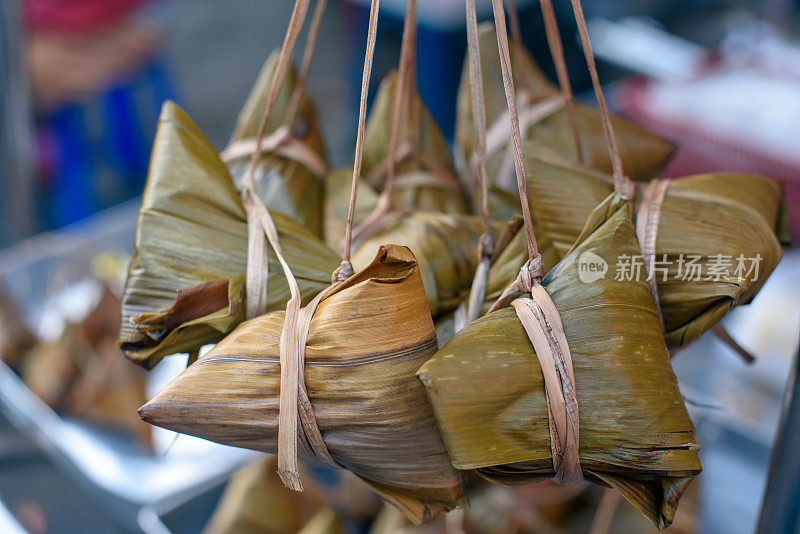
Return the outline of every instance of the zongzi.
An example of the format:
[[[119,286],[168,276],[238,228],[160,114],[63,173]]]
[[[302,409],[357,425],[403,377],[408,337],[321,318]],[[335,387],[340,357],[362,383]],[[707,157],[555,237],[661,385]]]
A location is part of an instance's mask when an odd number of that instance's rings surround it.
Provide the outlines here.
[[[422,389],[414,374],[436,349],[436,338],[416,259],[407,248],[390,245],[381,248],[373,262],[366,268],[323,292],[313,315],[304,351],[304,387],[323,443],[334,462],[370,482],[380,496],[396,505],[417,521],[424,521],[442,508],[449,509],[458,504],[462,492]],[[275,453],[277,448],[281,370],[279,353],[285,313],[272,312],[243,323],[210,351],[194,363],[139,411],[144,421],[221,443]],[[298,450],[307,455],[318,455],[319,442],[308,437],[308,416],[304,416],[298,438]]]
[[[648,277],[649,267],[641,255],[628,259],[613,276],[637,276],[655,281],[668,346],[678,348],[713,327],[734,305],[749,303],[780,261],[782,253],[776,233],[780,233],[782,206],[782,188],[780,182],[762,176],[724,173],[698,175],[637,185],[635,200],[639,226],[645,223],[643,208],[653,187],[663,188],[657,209],[658,218],[654,226],[653,253],[649,262],[658,270]],[[528,180],[534,215],[539,231],[550,238],[561,256],[569,250],[579,235],[587,216],[614,190],[613,177],[561,161],[557,162],[538,156],[536,147],[529,143],[526,149],[526,166],[531,170]]]
[[[272,150],[264,150],[259,158],[255,178],[258,194],[267,208],[290,216],[313,234],[322,236],[321,210],[326,163],[324,145],[313,104],[305,93],[301,94],[295,117],[287,117],[290,111],[298,81],[295,71],[290,65],[269,118],[266,127],[266,135],[275,135],[286,125],[288,137],[284,144]],[[222,154],[238,189],[249,166],[253,141],[257,134],[262,113],[277,64],[278,54],[276,50],[267,60],[238,118],[236,126],[228,147]],[[294,123],[285,124],[289,119]]]
[[[470,285],[479,261],[478,246],[483,229],[480,217],[463,215],[419,212],[408,215],[394,213],[387,215],[382,230],[367,238],[359,245],[353,257],[353,264],[356,269],[365,267],[383,243],[392,243],[408,246],[417,258],[431,312],[434,317],[454,310],[462,299],[464,292]],[[504,231],[503,223],[494,222],[493,227],[493,237],[496,243]]]
[[[617,195],[608,198],[589,221],[575,247],[541,282],[559,313],[571,356],[579,418],[578,466],[586,479],[615,487],[656,525],[663,527],[671,523],[680,495],[701,468],[697,455],[693,428],[674,377],[650,288],[645,280],[618,281],[611,277],[585,278],[580,265],[590,261],[605,261],[612,273],[622,256],[641,254],[626,202]],[[418,371],[426,387],[453,465],[460,469],[477,469],[487,479],[504,484],[520,484],[554,476],[553,451],[544,376],[535,350],[514,309],[508,308],[490,313],[466,326]]]
[[[389,168],[389,140],[392,128],[398,127],[398,147],[392,198],[395,205],[417,211],[427,211],[449,213],[467,213],[468,209],[458,180],[448,154],[447,142],[435,121],[416,93],[407,105],[407,111],[410,117],[396,125],[392,125],[391,114],[397,91],[398,77],[395,72],[385,78],[378,91],[367,125],[364,147],[363,166],[364,178],[378,191],[382,191]]]
[[[155,141],[122,303],[122,319],[119,345],[131,360],[151,368],[167,355],[198,350],[204,344],[216,342],[244,319],[248,232],[246,218],[239,195],[227,170],[214,149],[185,112],[169,101],[163,108]],[[307,230],[282,213],[271,211],[285,255],[297,279],[305,303],[330,284],[330,272],[340,263],[338,256]],[[268,310],[282,309],[289,296],[289,289],[274,253],[269,250]]]

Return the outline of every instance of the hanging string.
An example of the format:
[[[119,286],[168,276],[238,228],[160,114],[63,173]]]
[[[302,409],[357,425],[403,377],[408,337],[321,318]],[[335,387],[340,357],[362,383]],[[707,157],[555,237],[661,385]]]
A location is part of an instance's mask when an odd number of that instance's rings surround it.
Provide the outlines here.
[[[416,90],[416,39],[417,19],[416,0],[408,0],[406,6],[405,19],[397,80],[393,99],[390,136],[387,148],[387,158],[370,172],[367,181],[374,181],[384,174],[387,175],[382,192],[374,209],[352,231],[350,244],[343,242],[339,247],[340,251],[354,243],[358,244],[384,226],[386,217],[392,214],[405,214],[409,212],[406,208],[395,206],[392,201],[392,196],[396,187],[427,187],[445,189],[460,193],[457,179],[450,174],[448,170],[426,156],[414,147],[414,140],[419,132]],[[431,174],[419,172],[405,174],[399,178],[397,174],[397,167],[410,157]],[[400,132],[405,132],[412,138],[399,148]]]
[[[527,189],[515,92],[511,75],[507,32],[501,0],[492,0],[503,74],[503,78],[512,130],[512,141],[518,186],[528,244],[529,258],[516,280],[504,293],[500,300],[513,307],[531,343],[539,361],[544,380],[554,476],[556,483],[568,481],[578,482],[583,480],[579,456],[579,413],[571,354],[558,310],[547,292],[540,282],[544,270],[533,231],[528,202]]]
[[[255,149],[251,157],[249,166],[244,178],[244,185],[254,190],[255,186],[254,178],[257,165],[262,152],[262,145],[271,112],[276,102],[290,63],[292,54],[308,10],[309,0],[297,0],[294,7],[277,62],[269,90],[266,99],[264,112],[257,132]]]
[[[246,317],[254,317],[266,312],[267,304],[268,259],[266,242],[270,237],[270,230],[274,232],[275,242],[271,243],[280,259],[280,246],[277,240],[277,234],[271,216],[256,192],[255,175],[258,162],[262,152],[268,119],[276,101],[290,62],[292,53],[307,13],[310,0],[296,0],[278,58],[272,80],[266,99],[265,106],[255,141],[255,146],[246,172],[243,179],[241,193],[242,201],[248,216],[248,259],[246,277]],[[287,264],[284,269],[288,279],[294,280]],[[277,133],[290,131],[284,125]]]
[[[265,238],[272,247],[286,277],[290,292],[280,344],[280,366],[281,372],[278,431],[278,472],[285,485],[293,490],[303,491],[297,464],[297,453],[300,425],[312,453],[323,462],[335,465],[323,441],[305,391],[304,376],[304,360],[305,340],[303,332],[313,313],[313,306],[301,311],[301,297],[298,284],[282,252],[276,227],[269,212],[255,191],[255,170],[262,149],[267,122],[286,74],[293,50],[308,9],[309,0],[296,0],[266,100],[264,112],[255,142],[256,146],[242,184],[242,198],[248,219],[248,250],[247,283],[248,314],[251,313],[251,283],[264,290],[254,297],[261,299],[258,308],[265,307],[268,268]]]
[[[480,201],[480,213],[483,223],[484,230],[479,242],[479,262],[472,284],[466,312],[466,323],[472,322],[479,317],[481,305],[485,297],[488,273],[494,246],[491,235],[491,226],[488,199],[488,186],[486,156],[486,127],[485,104],[478,36],[477,19],[475,0],[466,0],[466,9],[468,52],[468,60],[470,76],[470,85],[472,101],[472,112],[475,135],[476,172],[478,180]]]
[[[528,201],[527,182],[522,153],[522,146],[516,97],[511,71],[511,62],[505,16],[503,9],[502,0],[492,0],[500,57],[501,68],[511,124],[512,138],[512,146],[517,179],[517,184],[521,203],[529,256],[529,260],[524,268],[530,275],[527,284],[533,279],[543,276],[543,267],[541,258],[539,254]]]
[[[520,47],[520,48],[524,46],[522,36],[519,14],[519,10],[517,8],[515,0],[505,0],[509,21],[512,39],[516,46]]]
[[[611,122],[610,115],[599,78],[582,7],[580,0],[571,0],[578,28],[580,38],[595,93],[600,109],[604,133],[608,150],[612,165],[616,191],[625,199],[631,199],[633,192],[633,185],[629,178],[625,176],[617,140]]]
[[[368,36],[362,80],[357,135],[350,200],[345,231],[345,243],[343,249],[343,261],[333,274],[333,281],[340,281],[349,278],[354,272],[350,259],[351,258],[352,232],[357,196],[357,190],[362,164],[364,145],[367,99],[376,42],[378,14],[380,7],[380,0],[371,0]]]
[[[391,199],[396,176],[398,141],[400,133],[404,128],[402,117],[404,107],[410,113],[413,101],[414,89],[411,82],[415,78],[416,30],[417,22],[416,0],[407,0],[399,66],[397,84],[395,92],[392,113],[392,119],[388,149],[388,174],[380,200],[378,210],[383,211],[389,210],[391,205]],[[405,131],[413,134],[410,122],[405,121]],[[414,116],[407,113],[407,117]]]
[[[564,101],[570,127],[576,149],[577,162],[583,165],[583,155],[575,105],[573,99],[573,94],[569,77],[562,44],[555,13],[551,0],[540,0],[543,17],[545,24],[545,29],[549,47],[556,70],[559,85]]]
[[[309,28],[299,77],[290,101],[285,118],[286,124],[293,124],[301,102],[310,73],[311,66],[318,41],[322,23],[328,0],[318,0],[316,5],[314,14]]]

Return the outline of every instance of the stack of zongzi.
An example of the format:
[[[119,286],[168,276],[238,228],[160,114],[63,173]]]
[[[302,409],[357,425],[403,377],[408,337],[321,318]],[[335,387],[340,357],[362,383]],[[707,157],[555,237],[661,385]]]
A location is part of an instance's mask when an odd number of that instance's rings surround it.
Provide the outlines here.
[[[448,458],[423,389],[414,373],[435,352],[437,344],[417,262],[407,247],[383,246],[372,263],[362,271],[322,292],[312,317],[304,350],[304,391],[309,399],[300,406],[313,407],[314,424],[309,423],[308,416],[301,417],[298,448],[307,455],[319,457],[319,447],[325,447],[336,465],[349,469],[369,482],[382,497],[396,505],[416,521],[426,520],[442,508],[452,508],[460,501],[460,484]],[[281,338],[285,313],[273,312],[242,323],[210,352],[199,359],[139,411],[144,420],[160,426],[226,444],[275,453],[277,446],[279,411],[278,397],[281,386]]]
[[[570,351],[579,413],[579,464],[585,477],[616,488],[658,526],[670,525],[681,493],[701,468],[697,455],[693,429],[672,371],[652,295],[646,280],[617,281],[611,276],[584,283],[579,270],[581,263],[601,257],[612,273],[622,257],[641,254],[635,232],[628,215],[628,205],[617,196],[609,197],[589,220],[573,250],[541,281],[559,313]],[[553,454],[544,379],[537,355],[513,308],[492,312],[465,327],[418,371],[427,389],[441,431],[454,465],[460,469],[477,469],[487,479],[507,485],[553,477]]]
[[[151,163],[123,298],[120,346],[130,359],[150,368],[167,355],[198,350],[204,344],[216,342],[244,319],[245,280],[248,234],[245,213],[237,190],[218,154],[187,115],[174,104],[167,102],[163,108],[152,152]],[[330,272],[339,264],[339,258],[317,238],[290,218],[277,211],[271,211],[284,252],[297,280],[305,303],[330,284]],[[268,310],[283,309],[290,290],[271,249],[269,255]]]
[[[527,51],[510,41],[514,81],[521,107],[519,113],[523,138],[534,139],[551,150],[573,161],[577,161],[576,150],[566,111],[559,91],[546,78]],[[486,116],[490,124],[487,143],[489,175],[493,183],[513,192],[513,163],[509,154],[510,139],[505,96],[495,29],[490,22],[480,27],[479,37],[482,74],[485,90]],[[636,178],[651,176],[664,166],[674,149],[672,144],[632,122],[620,117],[612,117],[612,123],[619,140],[620,151],[624,166],[629,175]],[[472,163],[475,141],[469,83],[469,69],[465,63],[457,102],[456,143],[457,164],[466,189],[472,192]],[[576,103],[578,127],[584,164],[610,173],[611,163],[604,140],[601,118],[597,110]]]
[[[326,166],[325,151],[313,104],[305,93],[295,95],[299,83],[296,75],[290,64],[266,127],[267,135],[276,134],[289,119],[294,121],[288,126],[290,139],[284,144],[272,150],[267,149],[262,152],[256,170],[257,193],[268,208],[290,216],[315,235],[322,236],[321,206],[323,201],[324,175]],[[235,183],[239,187],[249,164],[262,113],[277,64],[278,53],[274,52],[267,60],[240,114],[228,148],[222,153]],[[299,97],[296,110],[292,109],[295,97]],[[295,112],[295,117],[286,117],[291,112]]]

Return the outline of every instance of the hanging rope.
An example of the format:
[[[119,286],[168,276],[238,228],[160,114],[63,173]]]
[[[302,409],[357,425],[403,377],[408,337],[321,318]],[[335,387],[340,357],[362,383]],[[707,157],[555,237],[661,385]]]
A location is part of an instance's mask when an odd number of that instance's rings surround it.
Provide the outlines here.
[[[552,58],[555,66],[560,89],[562,94],[576,150],[576,156],[579,164],[583,164],[583,156],[576,111],[561,39],[555,14],[551,0],[540,0],[547,39]]]
[[[285,120],[286,124],[294,124],[295,119],[307,84],[314,55],[318,41],[322,23],[328,0],[318,0],[308,33],[305,49],[299,76],[288,107]]]
[[[345,280],[354,274],[354,270],[350,261],[351,256],[353,225],[357,196],[357,190],[362,164],[364,145],[367,100],[377,34],[377,22],[380,5],[380,0],[371,0],[368,38],[362,80],[357,135],[350,200],[345,230],[345,237],[343,251],[343,260],[340,266],[333,274],[333,281],[340,281]]]
[[[416,0],[407,0],[398,74],[393,101],[390,136],[387,148],[387,158],[369,174],[370,181],[374,181],[385,173],[387,177],[381,194],[374,209],[352,232],[351,240],[340,245],[340,250],[359,243],[382,228],[388,215],[394,212],[399,214],[408,213],[405,209],[395,206],[392,201],[392,195],[396,186],[415,186],[445,189],[460,193],[460,189],[457,179],[445,168],[428,158],[414,147],[414,142],[410,140],[398,149],[400,133],[406,131],[414,138],[419,130],[416,97],[416,39],[417,19]],[[431,173],[427,176],[420,173],[407,174],[400,178],[397,175],[397,167],[410,158]]]
[[[268,211],[257,194],[255,180],[256,168],[263,149],[263,143],[269,117],[276,101],[290,62],[292,53],[307,13],[309,0],[297,0],[294,6],[266,99],[264,112],[258,130],[248,168],[244,176],[241,193],[243,203],[248,217],[248,258],[246,278],[246,291],[247,295],[246,313],[249,318],[265,313],[267,306],[268,258],[266,242],[269,236],[269,230],[275,228]],[[279,130],[278,136],[284,135],[289,129],[284,126]],[[273,247],[278,252],[280,247],[277,241],[277,232],[275,232],[275,243]],[[293,278],[289,272],[286,278]]]
[[[511,61],[508,43],[508,38],[503,9],[502,0],[492,0],[500,57],[501,67],[511,125],[512,146],[517,179],[517,183],[526,235],[529,260],[526,265],[531,274],[531,279],[543,276],[543,270],[541,256],[539,255],[528,202],[526,173],[524,168],[521,137],[515,91],[511,71]]]
[[[255,141],[255,148],[243,181],[241,194],[248,220],[248,250],[247,283],[248,317],[253,313],[263,313],[266,307],[266,286],[268,274],[267,252],[265,238],[272,247],[286,277],[291,297],[287,303],[285,319],[281,337],[280,352],[281,379],[279,405],[278,442],[278,471],[285,485],[294,490],[303,491],[297,466],[297,448],[302,424],[303,437],[309,453],[330,465],[336,465],[322,440],[305,388],[303,375],[305,342],[311,317],[321,295],[305,309],[301,310],[301,298],[298,284],[283,254],[276,228],[269,212],[256,193],[254,176],[257,164],[262,152],[266,126],[287,72],[293,50],[308,10],[309,0],[296,0],[267,96],[263,115]]]
[[[491,226],[488,199],[488,184],[486,158],[486,129],[485,104],[478,36],[476,8],[474,0],[466,0],[467,37],[468,41],[468,60],[470,76],[470,85],[472,101],[472,112],[476,143],[475,147],[476,161],[475,171],[478,179],[480,203],[480,213],[483,223],[484,230],[479,243],[479,261],[472,284],[466,312],[466,323],[472,322],[479,317],[481,306],[485,297],[489,269],[494,248],[491,233]]]
[[[633,194],[633,186],[631,181],[624,173],[623,167],[618,144],[611,122],[610,115],[599,78],[582,7],[580,0],[571,0],[577,24],[583,50],[600,110],[605,138],[612,165],[616,191],[626,200],[631,199]]]
[[[414,89],[411,83],[414,76],[415,67],[417,14],[416,9],[416,0],[407,0],[397,83],[395,92],[392,113],[392,121],[388,149],[388,158],[389,164],[387,178],[382,194],[379,200],[380,210],[386,211],[390,208],[392,194],[396,176],[398,140],[404,125],[401,117],[404,107],[409,112],[413,99]],[[412,126],[405,120],[406,132]]]
[[[549,423],[554,479],[558,483],[583,480],[578,451],[579,441],[579,414],[571,355],[559,313],[552,300],[540,282],[543,272],[542,260],[537,247],[528,205],[527,188],[515,92],[511,74],[507,32],[501,0],[492,0],[504,85],[510,117],[517,182],[522,207],[528,247],[529,258],[516,280],[505,292],[494,308],[502,301],[513,307],[529,338],[539,360],[544,379]]]

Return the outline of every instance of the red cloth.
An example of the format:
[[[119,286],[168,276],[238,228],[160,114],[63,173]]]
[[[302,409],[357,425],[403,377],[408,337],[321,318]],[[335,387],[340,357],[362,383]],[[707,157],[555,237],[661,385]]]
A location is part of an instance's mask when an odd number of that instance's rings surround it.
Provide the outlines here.
[[[24,0],[24,7],[25,20],[28,28],[34,31],[44,30],[75,33],[86,33],[119,21],[131,12],[134,8],[149,0]]]

